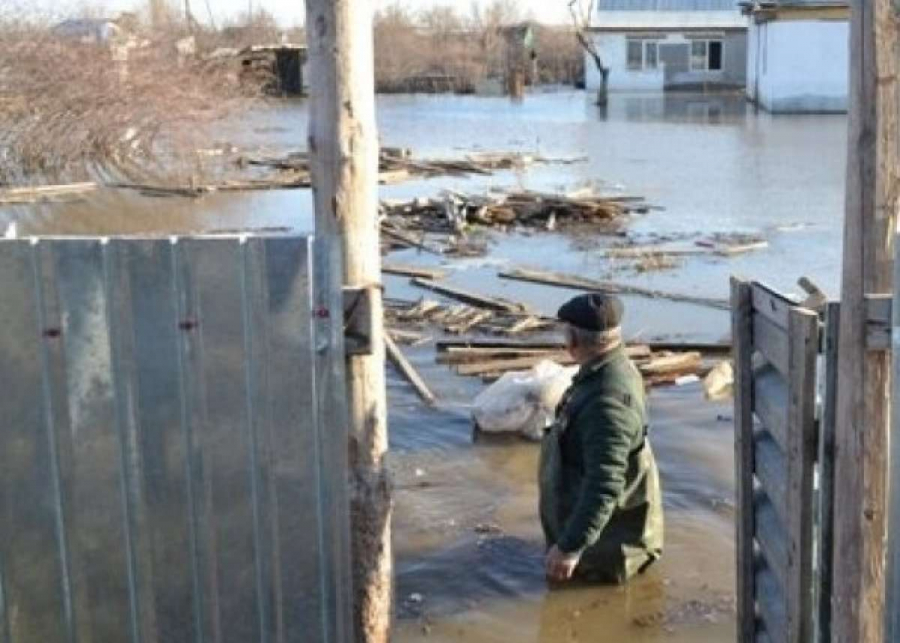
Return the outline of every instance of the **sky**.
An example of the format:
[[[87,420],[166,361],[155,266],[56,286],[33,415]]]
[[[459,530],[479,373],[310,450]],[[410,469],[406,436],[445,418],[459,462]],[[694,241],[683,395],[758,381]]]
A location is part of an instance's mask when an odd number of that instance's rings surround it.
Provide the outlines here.
[[[190,0],[192,13],[202,22],[207,22],[210,10],[217,22],[246,13],[251,3],[254,8],[261,7],[273,13],[284,27],[296,26],[303,23],[304,7],[302,0]],[[568,21],[567,0],[517,0],[524,14],[544,22],[557,23],[564,23]],[[61,3],[57,0],[33,0],[27,3],[33,7],[32,2],[53,9],[54,13],[64,11],[61,6],[73,7],[83,5],[102,8],[111,13],[122,10],[130,10],[146,5],[145,0],[65,0]],[[462,12],[468,13],[474,0],[399,0],[401,4],[414,11],[437,6],[452,6]],[[375,0],[376,8],[392,4],[395,0]],[[182,4],[184,0],[170,0],[174,3]],[[483,3],[488,0],[475,0]],[[0,0],[1,5],[6,0]]]

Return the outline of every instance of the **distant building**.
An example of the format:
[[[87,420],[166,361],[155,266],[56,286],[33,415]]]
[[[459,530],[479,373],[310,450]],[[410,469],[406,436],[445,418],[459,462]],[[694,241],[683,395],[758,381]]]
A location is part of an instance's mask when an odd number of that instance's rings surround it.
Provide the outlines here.
[[[70,19],[57,24],[52,31],[59,37],[76,40],[88,44],[109,44],[124,37],[123,30],[115,21],[103,19]]]
[[[678,89],[744,88],[746,80],[748,19],[740,12],[735,0],[597,0],[598,6],[590,32],[598,51],[609,70],[609,91],[658,91]],[[588,89],[598,89],[601,83],[601,75],[589,55],[586,60],[586,85]]]
[[[849,3],[845,0],[753,0],[742,3],[743,12],[750,17],[747,93],[750,99],[771,113],[823,113],[847,111],[849,86]]]

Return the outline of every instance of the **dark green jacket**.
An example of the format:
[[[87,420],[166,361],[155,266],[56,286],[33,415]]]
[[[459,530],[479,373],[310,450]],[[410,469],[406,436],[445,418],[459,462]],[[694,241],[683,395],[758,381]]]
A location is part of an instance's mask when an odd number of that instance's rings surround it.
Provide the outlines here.
[[[559,407],[556,422],[544,437],[540,465],[540,515],[548,547],[556,544],[562,552],[584,551],[576,573],[588,578],[622,583],[657,559],[661,554],[663,541],[663,514],[658,471],[647,436],[648,414],[641,375],[626,354],[623,346],[581,368]]]

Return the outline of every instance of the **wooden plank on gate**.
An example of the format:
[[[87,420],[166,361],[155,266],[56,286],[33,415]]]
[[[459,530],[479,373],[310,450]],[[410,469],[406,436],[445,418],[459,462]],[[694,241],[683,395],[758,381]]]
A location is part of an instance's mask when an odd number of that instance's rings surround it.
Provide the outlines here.
[[[815,584],[815,589],[818,593],[816,608],[818,612],[818,640],[824,642],[831,641],[831,613],[834,524],[834,468],[835,444],[838,348],[840,313],[840,303],[832,302],[826,307],[824,348],[825,358],[825,381],[822,416],[819,432],[819,467],[818,471],[819,489],[818,523],[819,527],[817,547],[818,561],[818,580]]]
[[[756,467],[756,475],[765,493],[775,508],[779,518],[785,526],[789,529],[790,522],[788,514],[789,510],[787,501],[788,485],[788,464],[785,457],[774,440],[764,432],[757,432],[754,442],[754,459]]]
[[[765,428],[783,450],[787,451],[788,439],[788,391],[787,384],[782,376],[771,366],[766,366],[754,372],[754,411]]]
[[[753,310],[765,317],[776,326],[786,331],[788,330],[789,310],[797,304],[768,286],[754,281],[751,287],[752,293]]]
[[[811,311],[796,308],[791,310],[789,321],[790,346],[789,397],[790,402],[787,462],[788,482],[787,496],[788,516],[787,526],[789,535],[788,556],[787,618],[789,640],[801,643],[812,640],[814,635],[813,602],[813,500],[813,481],[816,446],[816,363],[818,352],[818,316]]]
[[[787,535],[773,504],[765,494],[757,493],[754,504],[756,540],[769,568],[773,570],[782,588],[787,586],[786,576],[788,563],[787,542]]]
[[[773,643],[788,643],[787,620],[785,606],[784,594],[773,572],[763,564],[756,573],[757,602],[764,626],[766,632]]]
[[[753,421],[752,398],[752,291],[749,283],[733,278],[731,284],[733,359],[735,365],[734,384],[736,513],[736,553],[738,573],[737,594],[737,617],[738,639],[739,643],[754,643],[756,627],[754,586],[753,540],[754,522],[753,499]]]
[[[753,319],[753,347],[757,351],[784,376],[787,377],[789,368],[789,344],[787,331],[781,328],[764,316],[754,310]]]

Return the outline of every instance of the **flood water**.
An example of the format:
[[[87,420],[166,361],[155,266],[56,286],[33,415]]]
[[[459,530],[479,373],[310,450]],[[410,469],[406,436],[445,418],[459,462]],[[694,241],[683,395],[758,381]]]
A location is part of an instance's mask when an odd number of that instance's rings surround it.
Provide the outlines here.
[[[588,182],[642,196],[666,210],[634,218],[626,229],[635,240],[680,239],[689,244],[699,235],[739,232],[758,234],[770,241],[767,249],[732,258],[693,257],[676,270],[641,273],[603,258],[596,250],[612,241],[555,234],[494,236],[488,258],[448,261],[451,282],[487,293],[506,295],[551,314],[571,291],[498,280],[498,267],[526,266],[633,283],[676,292],[727,298],[731,273],[757,278],[793,293],[797,278],[808,275],[832,295],[839,283],[846,119],[840,116],[776,117],[755,113],[738,97],[670,96],[615,96],[606,110],[598,109],[583,92],[530,94],[522,104],[499,98],[401,96],[378,99],[380,134],[385,145],[409,147],[419,156],[450,156],[475,151],[524,151],[551,157],[588,157],[575,165],[544,165],[488,177],[418,181],[383,189],[386,198],[431,195],[446,187],[469,192],[514,184],[533,189],[569,189]],[[398,619],[396,640],[539,642],[598,641],[731,641],[734,637],[733,467],[731,405],[706,403],[698,385],[654,391],[652,439],[660,464],[667,512],[666,552],[660,564],[627,588],[586,588],[550,593],[544,584],[535,482],[538,447],[521,442],[472,443],[468,404],[482,388],[480,381],[456,377],[435,362],[432,347],[410,350],[410,356],[442,401],[437,409],[425,409],[402,381],[389,374],[391,462],[397,484],[395,526]],[[311,199],[307,190],[210,196],[200,201],[102,193],[85,202],[0,211],[0,228],[16,219],[20,234],[110,234],[193,232],[254,227],[312,228]],[[627,297],[626,333],[634,337],[670,337],[714,341],[728,336],[728,313],[691,305]],[[306,106],[286,102],[223,127],[221,141],[285,151],[305,147]],[[423,295],[401,279],[387,278],[387,295],[409,299]],[[441,263],[441,259],[405,251],[396,258],[413,264]]]

